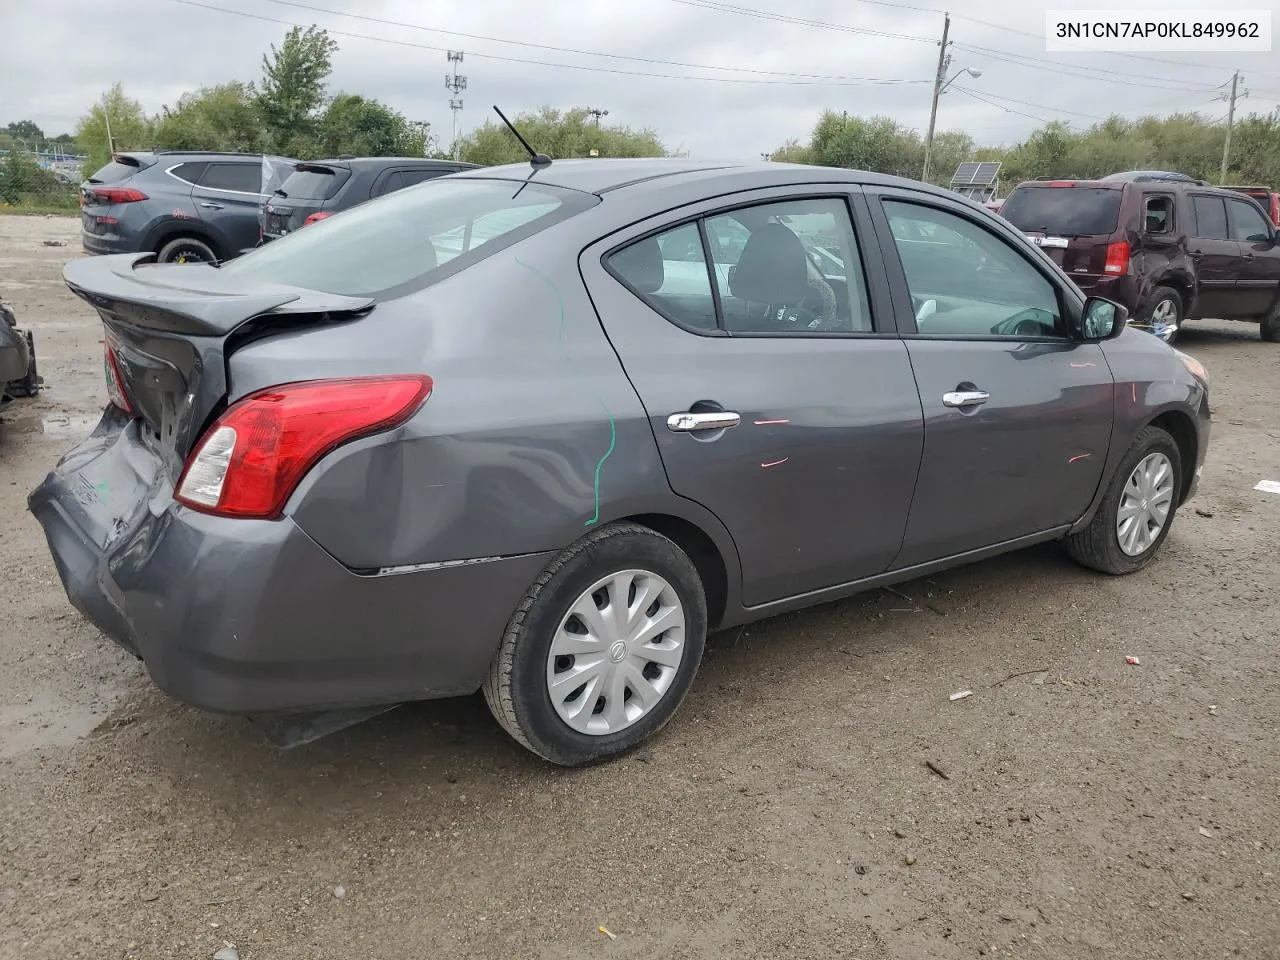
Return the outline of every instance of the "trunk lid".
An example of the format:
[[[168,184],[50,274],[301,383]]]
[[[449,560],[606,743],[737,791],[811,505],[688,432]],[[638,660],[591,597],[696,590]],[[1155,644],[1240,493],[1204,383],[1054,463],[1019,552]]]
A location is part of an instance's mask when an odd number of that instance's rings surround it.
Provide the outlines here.
[[[350,168],[336,164],[313,163],[300,163],[268,200],[265,213],[264,234],[279,237],[303,227],[307,217],[324,210],[351,176]]]
[[[1119,223],[1122,194],[1121,185],[1107,186],[1091,181],[1050,181],[1041,183],[1019,185],[1003,203],[1000,213],[1078,282],[1087,286],[1106,274],[1108,247],[1114,240],[1124,238]]]
[[[263,332],[340,321],[367,313],[374,299],[322,293],[284,285],[225,276],[211,265],[150,265],[151,253],[74,259],[64,269],[64,278],[71,290],[95,308],[104,322],[107,377],[117,372],[121,388],[150,445],[163,457],[174,480],[211,414],[227,399],[226,360],[238,345]]]

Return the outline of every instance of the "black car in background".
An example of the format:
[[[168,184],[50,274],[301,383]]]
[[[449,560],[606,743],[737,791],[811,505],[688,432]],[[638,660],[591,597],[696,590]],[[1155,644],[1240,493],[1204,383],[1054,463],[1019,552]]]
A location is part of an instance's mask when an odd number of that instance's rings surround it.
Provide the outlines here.
[[[473,168],[478,165],[459,161],[388,157],[344,158],[301,162],[266,202],[261,214],[262,242],[268,242],[301,227],[372,199],[427,180]]]
[[[163,150],[118,153],[80,186],[83,249],[92,254],[153,252],[159,262],[217,262],[230,259],[259,243],[259,212],[263,202],[264,156],[249,154]]]

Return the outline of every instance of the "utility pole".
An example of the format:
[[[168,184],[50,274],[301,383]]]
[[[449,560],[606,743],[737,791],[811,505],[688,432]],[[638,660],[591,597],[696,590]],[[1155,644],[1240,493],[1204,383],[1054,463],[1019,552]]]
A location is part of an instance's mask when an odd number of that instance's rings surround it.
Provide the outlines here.
[[[948,51],[950,18],[948,13],[944,13],[944,29],[940,46],[937,70],[933,89],[931,111],[925,146],[925,153],[922,177],[922,181],[928,182],[930,170],[931,152],[935,129],[938,104],[945,80],[946,71],[950,62],[950,56]]]
[[[447,54],[447,60],[451,64],[452,74],[446,73],[444,82],[445,86],[452,94],[449,104],[452,114],[453,153],[455,161],[460,159],[460,142],[458,134],[459,113],[463,108],[463,101],[459,96],[467,86],[467,77],[458,74],[458,68],[463,60],[463,52],[449,50]]]
[[[1229,97],[1224,95],[1223,99],[1229,99],[1229,105],[1223,154],[1220,172],[1219,185],[1226,183],[1230,154],[1235,109],[1237,97],[1248,97],[1248,91],[1237,93],[1241,77],[1238,69],[1233,74],[1231,82],[1231,90]]]

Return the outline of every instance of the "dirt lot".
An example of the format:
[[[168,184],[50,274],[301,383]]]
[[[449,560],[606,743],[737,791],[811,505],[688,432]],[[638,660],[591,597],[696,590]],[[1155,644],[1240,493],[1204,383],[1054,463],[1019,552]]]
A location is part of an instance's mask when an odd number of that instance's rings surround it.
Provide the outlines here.
[[[283,754],[266,745],[245,721],[202,715],[156,693],[137,664],[104,640],[68,606],[25,496],[63,451],[89,429],[103,398],[98,322],[60,283],[60,265],[79,250],[74,220],[0,217],[0,292],[35,332],[46,392],[0,412],[0,958],[209,958],[229,940],[244,958],[508,958],[937,957],[1280,958],[1280,748],[1277,744],[1280,497],[1252,490],[1258,479],[1280,479],[1279,351],[1246,326],[1209,322],[1186,334],[1184,348],[1206,362],[1213,377],[1216,430],[1199,499],[1181,513],[1160,562],[1123,581],[1086,574],[1048,547],[716,637],[689,702],[645,752],[583,773],[550,769],[505,739],[478,699],[407,707],[317,743]]]

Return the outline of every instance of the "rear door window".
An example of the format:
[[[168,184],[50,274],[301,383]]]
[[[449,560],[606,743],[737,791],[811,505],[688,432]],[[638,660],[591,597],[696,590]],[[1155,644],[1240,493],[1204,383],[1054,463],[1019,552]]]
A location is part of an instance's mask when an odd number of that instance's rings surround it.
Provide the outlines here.
[[[243,193],[258,194],[262,181],[262,168],[260,162],[248,163],[211,162],[200,179],[199,186],[205,189],[209,189]]]
[[[407,293],[470,266],[501,249],[599,202],[594,195],[544,184],[498,180],[471,179],[451,182],[430,181],[416,190],[377,198],[249,252],[219,267],[224,273],[342,295],[386,298]]]
[[[180,164],[169,171],[170,175],[190,185],[198,185],[207,165],[203,162],[189,162]]]
[[[1096,187],[1018,187],[1007,199],[1000,212],[1003,217],[1025,232],[1036,232],[1065,237],[1111,235],[1117,228],[1122,193],[1120,189]]]
[[[376,189],[375,194],[378,195],[388,194],[403,188],[405,184],[404,176],[401,171],[396,170],[390,172]]]
[[[1167,195],[1153,195],[1145,198],[1144,207],[1144,232],[1153,235],[1169,234],[1173,228],[1173,214],[1174,206],[1172,197]]]
[[[1216,239],[1227,240],[1231,239],[1228,226],[1224,201],[1221,197],[1195,196],[1193,201],[1196,223],[1196,237],[1204,239]]]

